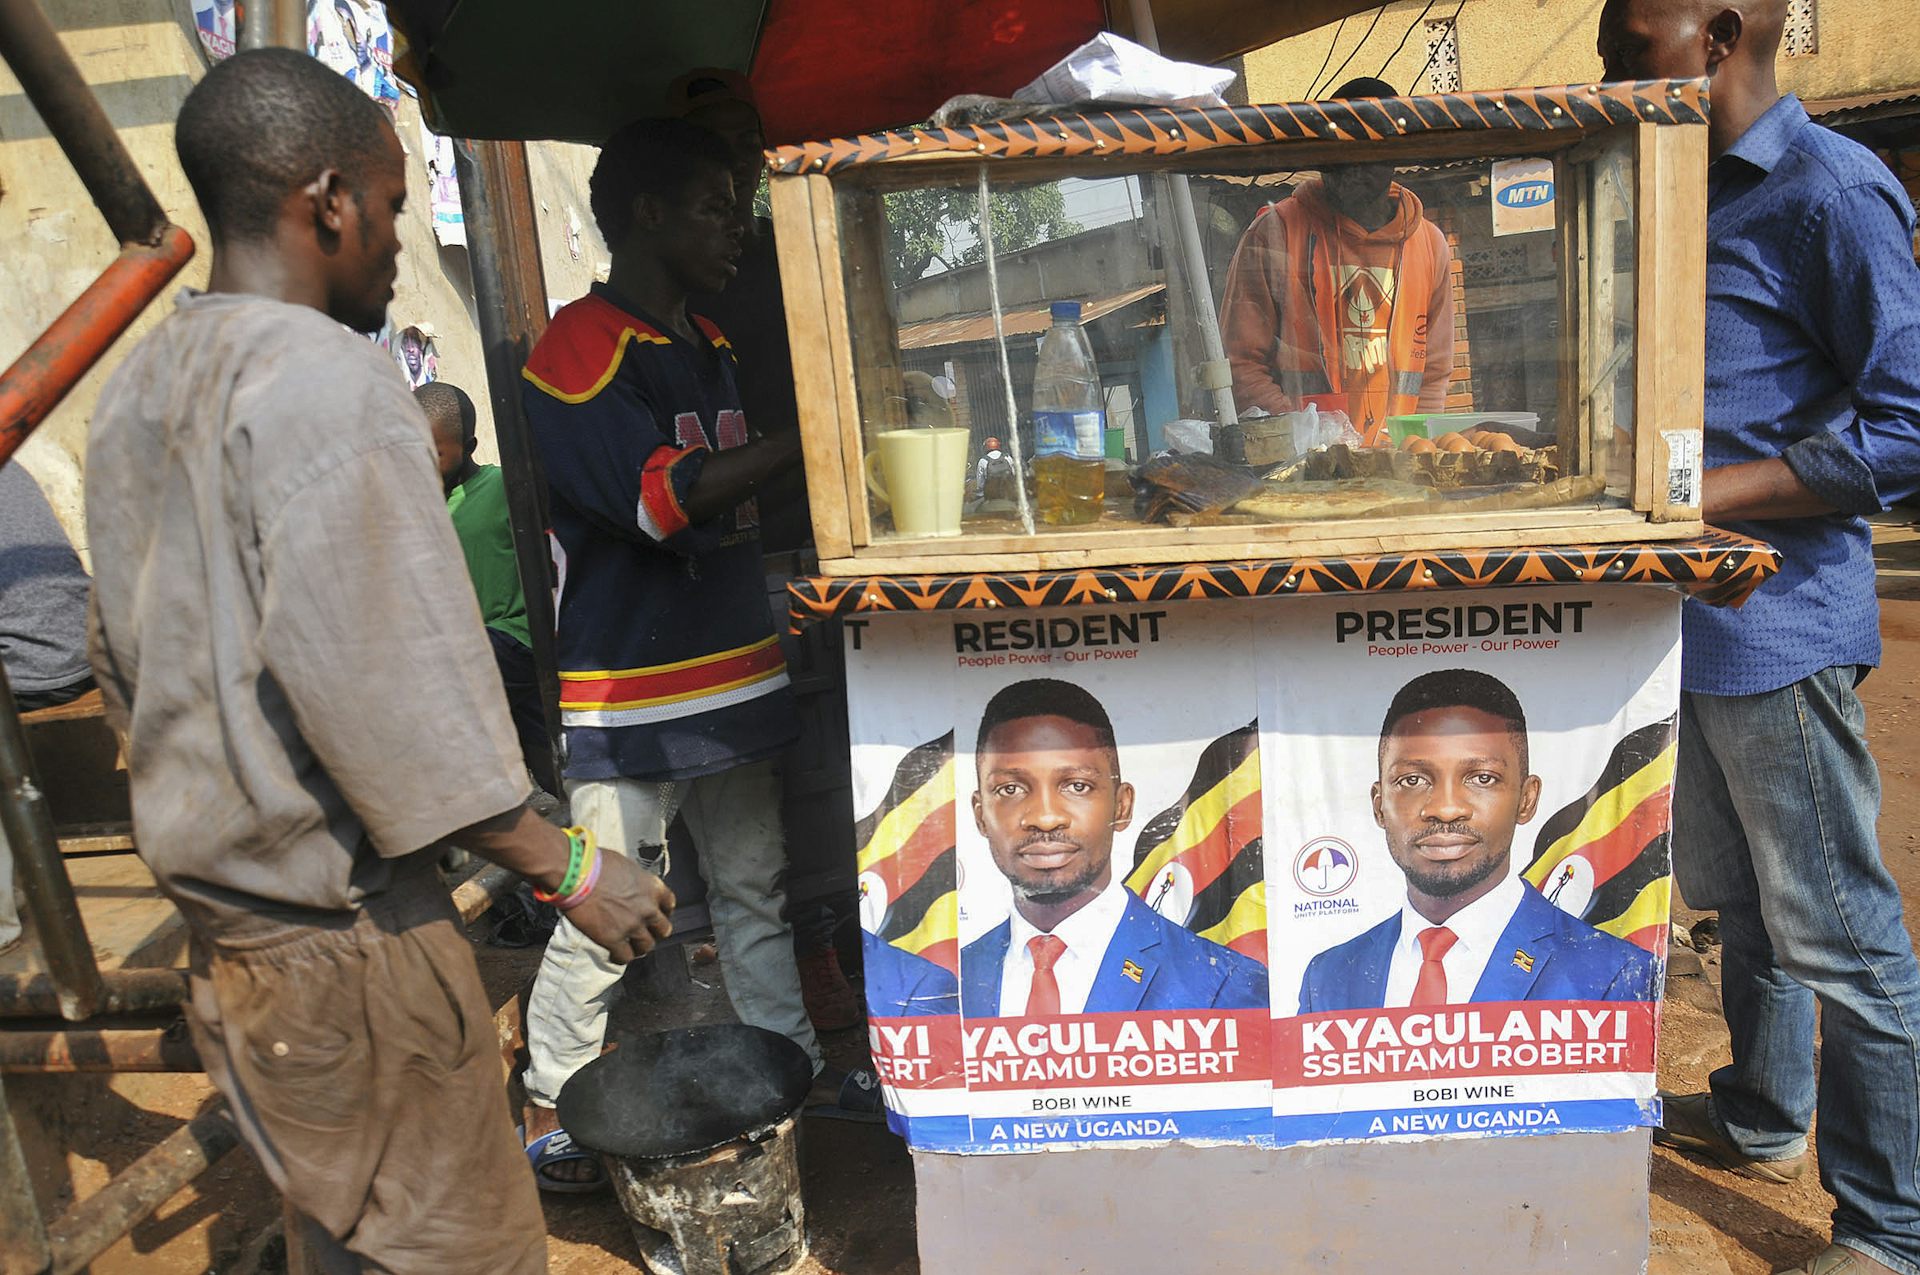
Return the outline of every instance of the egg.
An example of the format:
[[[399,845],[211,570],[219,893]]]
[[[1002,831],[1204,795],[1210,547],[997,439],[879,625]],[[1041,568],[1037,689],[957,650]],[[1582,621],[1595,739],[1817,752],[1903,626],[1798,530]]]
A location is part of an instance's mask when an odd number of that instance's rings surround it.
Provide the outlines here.
[[[1437,450],[1434,442],[1422,436],[1409,436],[1404,443],[1404,449],[1411,454],[1432,454]]]
[[[1453,452],[1467,452],[1475,450],[1474,444],[1457,432],[1449,432],[1439,437],[1435,442],[1437,448],[1442,451]]]
[[[1493,451],[1518,453],[1524,450],[1512,437],[1503,434],[1493,433],[1486,445],[1488,449]]]

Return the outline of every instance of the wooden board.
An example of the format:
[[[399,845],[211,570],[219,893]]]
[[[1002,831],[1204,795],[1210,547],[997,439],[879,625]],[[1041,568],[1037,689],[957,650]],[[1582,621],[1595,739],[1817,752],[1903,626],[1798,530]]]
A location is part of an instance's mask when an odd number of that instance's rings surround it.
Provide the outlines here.
[[[770,198],[791,346],[791,356],[807,487],[815,544],[821,557],[844,556],[853,552],[852,524],[847,504],[850,489],[846,483],[840,431],[839,371],[822,282],[822,260],[816,246],[812,194],[824,179],[782,178],[770,182]]]
[[[1608,544],[1685,538],[1705,531],[1701,522],[1650,524],[1642,514],[1617,509],[1532,511],[1422,518],[1414,531],[1406,521],[1370,520],[1261,529],[1245,527],[1159,529],[1028,538],[1020,537],[970,538],[966,540],[892,542],[860,551],[852,558],[821,561],[821,573],[830,576],[895,575],[1053,570],[1081,567],[1172,562],[1214,562],[1553,544]]]
[[[73,885],[93,950],[102,970],[178,967],[186,965],[187,925],[175,906],[161,894],[150,871],[137,856],[127,853],[64,859],[64,863]],[[23,908],[22,917],[27,923],[27,940],[0,957],[0,974],[25,974],[46,972],[30,922]]]
[[[1637,160],[1638,214],[1638,264],[1636,294],[1636,459],[1635,508],[1645,508],[1655,523],[1699,521],[1699,493],[1686,505],[1670,499],[1670,432],[1691,433],[1697,448],[1704,421],[1706,180],[1708,131],[1703,127],[1641,126]]]
[[[1584,166],[1575,165],[1564,154],[1554,157],[1556,258],[1559,276],[1560,309],[1558,343],[1558,384],[1556,434],[1564,473],[1586,474],[1593,459],[1581,390],[1587,382],[1594,341],[1582,314],[1588,294],[1586,235],[1589,224],[1585,198],[1589,188]]]
[[[1077,178],[1096,180],[1112,177],[1115,163],[1124,163],[1126,174],[1185,173],[1198,177],[1221,175],[1255,176],[1310,172],[1326,166],[1354,163],[1357,150],[1372,163],[1375,159],[1413,168],[1430,161],[1554,155],[1596,135],[1529,130],[1477,131],[1427,134],[1360,143],[1347,139],[1330,142],[1297,142],[1253,147],[1235,146],[1146,154],[1000,158],[989,159],[998,180],[1025,183]],[[877,190],[915,189],[946,184],[972,186],[981,160],[947,151],[904,154],[881,163],[863,164],[835,173],[831,179],[839,186],[854,184]],[[1618,128],[1648,127],[1622,124]]]
[[[871,542],[871,511],[865,493],[862,389],[858,373],[851,305],[844,268],[845,255],[833,184],[823,176],[806,177],[811,193],[812,239],[816,253],[836,395],[838,416],[835,425],[838,434],[846,505],[853,544],[857,547]]]

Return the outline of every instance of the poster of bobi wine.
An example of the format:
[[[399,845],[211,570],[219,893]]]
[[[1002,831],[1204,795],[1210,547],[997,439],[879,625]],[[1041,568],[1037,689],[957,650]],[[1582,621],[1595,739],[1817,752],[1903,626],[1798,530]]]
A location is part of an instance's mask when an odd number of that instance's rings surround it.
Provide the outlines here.
[[[1656,1122],[1654,1036],[1669,918],[1669,839],[1678,699],[1679,601],[1656,590],[1616,587],[1592,591],[1529,589],[1466,594],[1305,599],[1273,612],[1260,674],[1273,725],[1263,739],[1269,790],[1267,860],[1272,962],[1274,1135],[1279,1142],[1618,1129]]]
[[[1651,1121],[1654,1016],[1668,904],[1667,838],[1677,684],[1678,601],[1671,595],[1621,587],[1450,594],[1443,603],[1392,596],[889,615],[847,621],[846,647],[869,1040],[894,1127],[918,1149],[992,1153],[1114,1143],[1320,1141],[1626,1128]]]
[[[916,1147],[1000,1152],[1087,1143],[1266,1139],[1271,1122],[1263,809],[1255,652],[1244,609],[1193,604],[898,616],[851,622],[846,639],[870,1040],[895,1124]]]

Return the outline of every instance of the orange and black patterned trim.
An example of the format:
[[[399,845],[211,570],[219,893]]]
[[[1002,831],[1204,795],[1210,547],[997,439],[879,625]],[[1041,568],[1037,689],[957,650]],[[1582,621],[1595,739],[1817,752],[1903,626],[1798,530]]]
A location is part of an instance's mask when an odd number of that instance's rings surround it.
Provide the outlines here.
[[[790,625],[795,632],[828,618],[892,612],[1028,608],[1211,599],[1605,583],[1667,585],[1714,605],[1738,606],[1779,569],[1779,554],[1764,542],[1716,529],[1690,539],[1597,546],[1537,547],[1447,550],[1247,562],[1130,566],[1047,572],[952,575],[795,578],[789,585]]]
[[[932,155],[1002,158],[1172,154],[1232,146],[1335,140],[1360,141],[1457,131],[1582,131],[1632,123],[1704,124],[1709,110],[1706,79],[1681,79],[1332,101],[1199,109],[1146,108],[1039,117],[954,128],[917,128],[782,147],[767,152],[772,171],[781,175],[838,171],[850,166]]]

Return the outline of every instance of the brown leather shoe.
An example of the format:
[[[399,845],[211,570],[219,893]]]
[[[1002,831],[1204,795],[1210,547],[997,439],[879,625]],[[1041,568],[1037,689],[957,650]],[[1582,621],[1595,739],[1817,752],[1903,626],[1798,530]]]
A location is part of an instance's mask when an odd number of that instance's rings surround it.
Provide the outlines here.
[[[1711,1098],[1707,1093],[1672,1095],[1662,1093],[1664,1112],[1662,1125],[1653,1131],[1655,1143],[1708,1158],[1722,1167],[1744,1176],[1775,1184],[1786,1184],[1804,1175],[1808,1157],[1804,1152],[1794,1156],[1772,1159],[1760,1159],[1747,1155],[1731,1142],[1712,1115]]]
[[[1897,1275],[1892,1268],[1858,1251],[1835,1242],[1800,1266],[1776,1269],[1775,1275]]]

